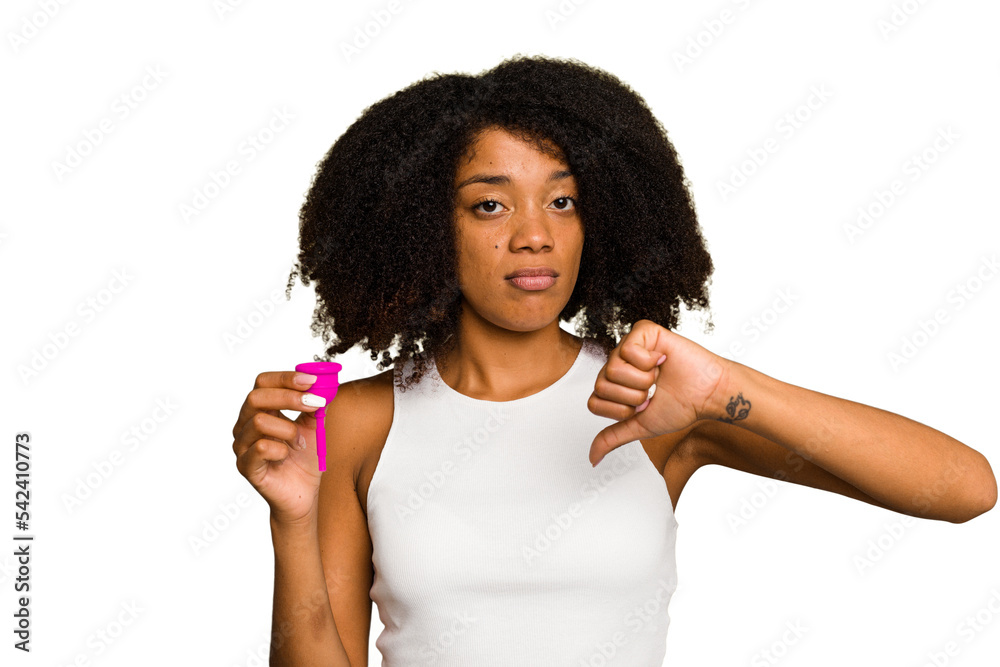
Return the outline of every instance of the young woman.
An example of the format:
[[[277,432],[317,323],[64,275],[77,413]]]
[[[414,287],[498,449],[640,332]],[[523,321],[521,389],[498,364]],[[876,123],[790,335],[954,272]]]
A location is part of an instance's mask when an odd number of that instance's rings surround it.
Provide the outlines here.
[[[716,464],[822,489],[913,516],[961,523],[994,507],[997,493],[993,472],[982,454],[938,431],[895,414],[780,382],[674,334],[680,306],[706,309],[712,269],[681,166],[666,133],[641,99],[614,76],[571,60],[517,57],[478,76],[436,74],[373,105],[339,138],[322,161],[301,212],[299,274],[318,294],[313,328],[335,356],[359,343],[389,371],[343,384],[327,410],[327,471],[318,472],[313,412],[321,403],[306,403],[312,378],[288,370],[260,373],[233,430],[237,468],[269,503],[275,558],[272,665],[366,665],[372,599],[386,628],[375,642],[387,665],[518,665],[662,664],[668,620],[667,605],[676,586],[674,509],[687,480],[701,465]],[[278,410],[302,411],[294,423]],[[573,320],[578,336],[558,325]]]

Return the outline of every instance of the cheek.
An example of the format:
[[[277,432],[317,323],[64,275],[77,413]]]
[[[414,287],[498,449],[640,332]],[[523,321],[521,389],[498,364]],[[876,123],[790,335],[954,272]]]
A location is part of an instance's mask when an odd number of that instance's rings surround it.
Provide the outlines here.
[[[506,242],[503,237],[503,233],[501,229],[496,229],[486,237],[486,246],[491,253],[495,254],[499,251],[503,250],[506,244]]]
[[[458,265],[459,273],[469,282],[474,282],[482,284],[495,282],[497,278],[502,279],[503,273],[502,261],[505,246],[502,241],[490,237],[486,238],[472,239],[467,238],[459,242],[458,251]]]
[[[487,231],[481,229],[479,235],[464,234],[457,228],[458,271],[463,283],[476,283],[494,289],[498,283],[502,283],[506,267],[504,263],[508,242],[501,229]]]

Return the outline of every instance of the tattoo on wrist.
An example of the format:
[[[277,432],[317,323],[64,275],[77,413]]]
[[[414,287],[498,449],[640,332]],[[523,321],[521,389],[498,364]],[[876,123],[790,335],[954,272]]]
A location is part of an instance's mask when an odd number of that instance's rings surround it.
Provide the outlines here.
[[[751,403],[743,398],[742,393],[740,393],[735,397],[732,396],[726,407],[727,417],[718,417],[717,420],[727,423],[730,423],[747,418],[751,407]]]

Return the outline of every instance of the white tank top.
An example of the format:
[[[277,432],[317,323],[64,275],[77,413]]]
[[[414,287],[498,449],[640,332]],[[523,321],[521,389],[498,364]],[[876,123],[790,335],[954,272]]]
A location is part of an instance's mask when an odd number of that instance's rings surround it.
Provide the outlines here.
[[[385,628],[375,641],[385,667],[424,665],[476,667],[523,665],[582,667],[609,665],[660,667],[665,656],[669,601],[676,587],[675,541],[677,524],[664,480],[637,440],[612,451],[593,469],[587,457],[594,435],[615,420],[591,414],[586,404],[606,355],[594,342],[587,340],[570,370],[552,385],[530,396],[506,402],[483,401],[461,394],[444,383],[431,361],[422,380],[401,393],[399,368],[394,375],[394,419],[368,490],[367,515],[373,550],[374,578],[370,593]],[[401,372],[411,374],[412,359]]]

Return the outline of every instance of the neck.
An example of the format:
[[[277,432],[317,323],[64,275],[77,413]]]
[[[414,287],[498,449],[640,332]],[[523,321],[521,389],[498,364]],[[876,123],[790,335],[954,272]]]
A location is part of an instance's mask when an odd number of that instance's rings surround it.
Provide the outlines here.
[[[445,383],[460,393],[482,400],[499,401],[515,400],[542,390],[563,376],[574,363],[584,340],[563,331],[555,320],[541,329],[530,331],[514,331],[497,327],[486,321],[474,322],[463,312],[454,347],[446,354],[435,360],[439,374]]]

